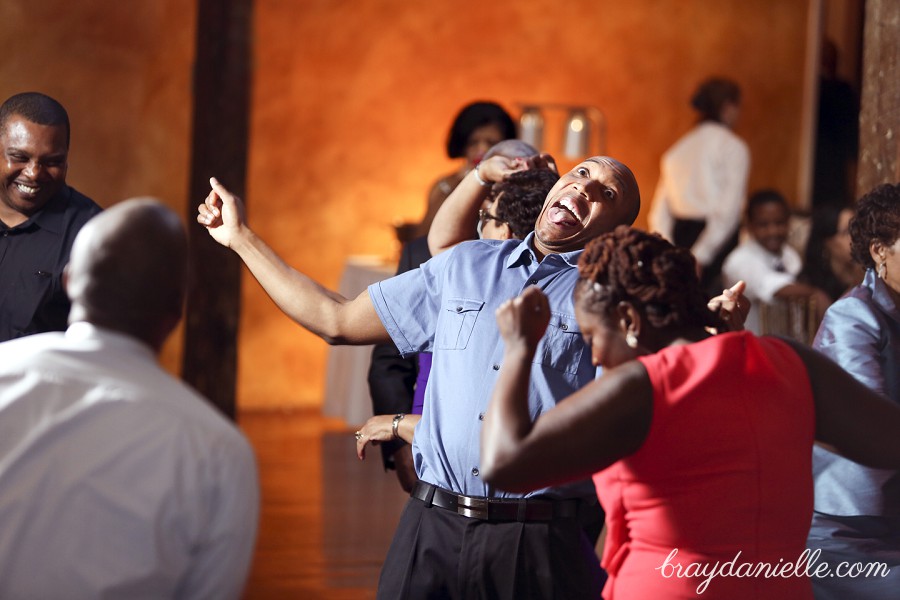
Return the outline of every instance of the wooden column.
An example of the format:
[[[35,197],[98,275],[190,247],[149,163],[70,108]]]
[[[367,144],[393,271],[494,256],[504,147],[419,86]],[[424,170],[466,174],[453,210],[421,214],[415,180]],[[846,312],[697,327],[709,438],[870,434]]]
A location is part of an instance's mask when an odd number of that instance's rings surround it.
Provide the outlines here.
[[[860,122],[860,152],[857,179],[857,196],[861,196],[879,184],[900,182],[900,146],[897,141],[900,134],[900,3],[895,0],[867,0],[864,32],[863,73]]]
[[[229,417],[234,418],[236,411],[237,337],[240,308],[241,263],[236,255],[213,241],[204,228],[196,224],[196,208],[209,192],[209,178],[214,175],[241,198],[245,196],[248,133],[249,76],[252,0],[198,0],[196,59],[194,70],[194,98],[190,188],[187,216],[191,247],[191,275],[185,325],[182,377]]]

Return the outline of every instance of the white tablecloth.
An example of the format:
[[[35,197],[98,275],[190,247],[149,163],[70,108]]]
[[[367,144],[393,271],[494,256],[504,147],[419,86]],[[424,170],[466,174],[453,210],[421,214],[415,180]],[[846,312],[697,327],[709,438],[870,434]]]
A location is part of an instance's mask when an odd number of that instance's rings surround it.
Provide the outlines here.
[[[339,346],[330,348],[327,365],[323,415],[341,418],[353,427],[363,424],[372,414],[372,403],[368,388],[367,377],[372,351],[372,345],[365,346]],[[341,295],[348,298],[354,298],[372,284],[394,275],[397,266],[386,264],[378,257],[352,256],[347,259],[338,290]]]

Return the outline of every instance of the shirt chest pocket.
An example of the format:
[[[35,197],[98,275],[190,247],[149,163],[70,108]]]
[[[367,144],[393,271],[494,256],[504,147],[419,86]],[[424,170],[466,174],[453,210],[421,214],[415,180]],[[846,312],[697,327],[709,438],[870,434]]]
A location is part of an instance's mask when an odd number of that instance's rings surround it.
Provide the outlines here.
[[[567,373],[576,374],[580,368],[585,346],[581,333],[574,316],[553,312],[544,337],[535,354],[535,362],[550,368]]]
[[[435,344],[437,349],[465,349],[468,343],[477,320],[485,303],[483,301],[458,298],[451,298],[445,302],[441,316],[442,321],[438,330]]]
[[[68,301],[61,284],[61,277],[55,275],[49,270],[23,271],[18,278],[18,284],[12,287],[9,320],[15,337],[50,330],[65,330],[66,320],[69,310]]]

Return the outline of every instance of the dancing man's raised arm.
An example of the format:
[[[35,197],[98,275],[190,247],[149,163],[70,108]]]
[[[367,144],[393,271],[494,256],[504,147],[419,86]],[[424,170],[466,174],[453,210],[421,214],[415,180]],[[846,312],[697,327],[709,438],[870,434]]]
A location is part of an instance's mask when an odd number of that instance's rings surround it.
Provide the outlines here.
[[[366,291],[354,299],[348,299],[320,285],[307,276],[290,267],[260,238],[246,224],[243,202],[214,178],[210,180],[212,190],[198,210],[197,221],[205,227],[216,241],[237,253],[253,275],[281,310],[293,320],[330,344],[366,344],[389,341],[390,337],[382,324]]]
[[[501,181],[514,172],[532,168],[551,168],[555,171],[557,166],[550,155],[538,155],[528,158],[510,158],[497,154],[483,161],[474,169],[469,172],[441,205],[432,222],[427,238],[430,254],[435,256],[461,242],[471,239],[476,230],[478,219],[478,211],[489,192],[489,185]]]

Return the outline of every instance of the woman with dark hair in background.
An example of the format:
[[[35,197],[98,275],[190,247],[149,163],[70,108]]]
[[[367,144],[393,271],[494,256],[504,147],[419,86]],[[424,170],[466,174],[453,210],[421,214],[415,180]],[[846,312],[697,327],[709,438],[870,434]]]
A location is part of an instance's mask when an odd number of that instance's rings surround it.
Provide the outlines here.
[[[900,184],[886,184],[877,187],[861,198],[849,227],[853,258],[866,268],[864,280],[827,309],[813,347],[831,358],[859,381],[896,405],[900,405]],[[896,598],[900,592],[900,471],[866,468],[818,446],[814,452],[815,511],[808,544],[811,550],[821,550],[821,560],[833,565],[841,562],[876,561],[886,564],[891,571],[887,577],[816,579],[814,585],[817,599],[870,599]],[[900,438],[900,428],[894,428],[894,435]]]
[[[657,232],[677,246],[690,249],[702,269],[701,284],[707,293],[713,294],[722,288],[718,279],[724,257],[737,245],[740,220],[745,200],[750,163],[750,155],[746,143],[732,131],[739,117],[741,100],[740,88],[735,82],[725,79],[713,78],[701,83],[690,103],[698,114],[698,123],[662,156],[659,181],[649,216],[650,229]]]
[[[853,286],[861,282],[864,272],[859,263],[855,262],[851,253],[849,223],[853,215],[853,209],[849,207],[840,208],[826,205],[815,209],[812,214],[810,233],[805,252],[803,268],[798,278],[803,282],[823,290],[835,301]]]
[[[606,600],[704,597],[708,599],[813,598],[803,554],[813,505],[811,449],[815,437],[869,464],[900,465],[900,408],[889,404],[827,360],[802,345],[740,331],[710,336],[705,328],[722,325],[706,307],[690,254],[655,235],[621,226],[589,243],[580,259],[574,295],[576,320],[595,365],[603,366],[604,374],[533,421],[528,408],[528,384],[534,353],[552,316],[545,296],[535,286],[498,308],[497,320],[504,343],[504,359],[482,431],[481,477],[499,490],[522,491],[592,475],[608,519],[603,564],[610,577],[602,594]],[[799,568],[777,574],[789,562]],[[774,565],[776,573],[766,575],[765,564]]]
[[[449,132],[446,147],[447,156],[452,159],[463,159],[459,169],[440,178],[433,184],[429,192],[426,214],[417,227],[413,237],[427,234],[435,214],[443,202],[456,187],[466,174],[478,164],[489,149],[500,141],[516,138],[517,132],[515,123],[510,115],[499,105],[493,102],[475,102],[465,106],[456,116]]]

